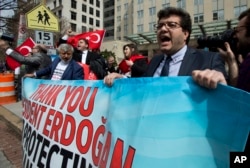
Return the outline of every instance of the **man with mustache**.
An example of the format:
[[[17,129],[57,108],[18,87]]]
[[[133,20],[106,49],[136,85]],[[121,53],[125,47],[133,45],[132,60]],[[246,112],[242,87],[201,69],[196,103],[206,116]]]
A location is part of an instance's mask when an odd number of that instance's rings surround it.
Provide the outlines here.
[[[169,7],[163,9],[158,12],[158,21],[155,27],[157,34],[157,38],[159,45],[162,54],[154,56],[149,63],[148,68],[144,76],[147,77],[172,76],[192,76],[195,81],[202,86],[209,88],[216,88],[218,83],[227,84],[225,76],[226,76],[225,68],[224,63],[222,59],[218,53],[214,53],[201,50],[197,50],[189,47],[187,45],[189,41],[192,28],[192,22],[189,13],[180,8]],[[110,86],[113,84],[114,79],[123,77],[122,75],[115,73],[111,73],[104,78],[105,83]]]
[[[59,53],[59,57],[55,58],[51,64],[45,68],[35,72],[35,73],[24,75],[27,77],[41,77],[47,75],[49,76],[51,80],[83,80],[84,76],[84,73],[82,68],[76,61],[72,59],[74,49],[71,45],[67,44],[61,44],[57,49]]]

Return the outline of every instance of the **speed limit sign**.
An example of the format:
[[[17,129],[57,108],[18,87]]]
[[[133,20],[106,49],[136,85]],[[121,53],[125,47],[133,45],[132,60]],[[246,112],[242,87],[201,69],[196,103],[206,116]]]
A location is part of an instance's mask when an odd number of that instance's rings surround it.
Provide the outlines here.
[[[53,47],[53,33],[49,32],[39,31],[35,31],[35,42],[38,44],[44,44],[45,46],[49,46]]]

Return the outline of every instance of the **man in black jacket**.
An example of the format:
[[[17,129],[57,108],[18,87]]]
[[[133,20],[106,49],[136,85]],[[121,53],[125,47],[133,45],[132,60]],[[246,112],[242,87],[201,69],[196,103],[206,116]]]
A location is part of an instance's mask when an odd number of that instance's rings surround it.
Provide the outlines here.
[[[146,77],[173,76],[192,76],[195,81],[200,85],[209,88],[216,88],[218,83],[227,84],[225,76],[226,76],[224,62],[217,52],[215,53],[204,51],[194,49],[187,46],[188,44],[192,28],[192,24],[191,17],[187,12],[180,8],[169,7],[163,9],[158,12],[158,21],[155,27],[157,34],[157,38],[160,50],[161,50],[162,54],[156,55],[151,59],[145,74],[143,75]],[[112,73],[105,77],[104,81],[107,85],[112,86],[114,79],[124,77],[120,74]]]
[[[94,52],[89,51],[89,43],[87,39],[82,38],[78,40],[78,43],[74,51],[73,55],[73,59],[78,62],[89,65],[91,71],[96,75],[98,79],[103,79],[107,73],[106,70],[106,66],[105,59],[100,55]],[[66,35],[61,38],[59,42],[59,44],[62,43],[66,43],[69,36],[71,36],[76,35],[70,30],[69,29],[66,33]]]

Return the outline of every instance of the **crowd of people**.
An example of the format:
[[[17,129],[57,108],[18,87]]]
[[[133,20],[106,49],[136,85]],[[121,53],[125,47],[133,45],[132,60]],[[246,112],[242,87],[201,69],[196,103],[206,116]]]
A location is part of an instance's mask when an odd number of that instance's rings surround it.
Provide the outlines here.
[[[250,8],[240,14],[237,27],[234,30],[234,38],[237,42],[237,54],[241,55],[240,57],[233,52],[228,42],[225,42],[226,51],[218,47],[218,52],[211,52],[192,48],[187,45],[189,41],[192,28],[192,23],[190,14],[182,9],[173,7],[169,7],[158,11],[158,20],[155,29],[160,50],[162,54],[156,55],[150,60],[139,53],[135,44],[130,43],[123,46],[124,58],[116,67],[115,62],[115,57],[111,55],[105,60],[99,53],[89,51],[88,39],[79,39],[77,47],[71,53],[71,49],[65,45],[61,46],[60,44],[66,44],[68,37],[74,35],[71,30],[67,31],[66,35],[60,39],[58,49],[59,58],[54,61],[61,62],[55,66],[61,66],[62,62],[68,62],[72,59],[76,62],[89,65],[90,70],[94,72],[98,79],[103,79],[107,85],[112,85],[113,81],[118,78],[172,76],[192,76],[197,83],[208,88],[216,88],[217,84],[221,83],[230,85],[246,91],[250,91],[249,65],[250,51],[249,47],[250,27],[248,26],[250,22]],[[5,53],[25,66],[27,75],[32,73],[35,75],[36,71],[41,72],[40,69],[45,69],[49,66],[53,65],[50,57],[46,54],[47,50],[44,45],[38,44],[33,47],[29,56],[23,56],[10,47],[7,41],[0,39],[0,49],[5,50]],[[52,78],[53,75],[46,74],[41,76],[46,79],[64,79],[66,78]],[[66,53],[59,51],[63,47]],[[53,73],[58,73],[55,67]],[[225,62],[228,68],[226,72]],[[71,77],[66,79],[76,79]],[[239,62],[238,58],[242,58]],[[35,77],[40,77],[39,75]]]
[[[52,62],[50,62],[46,55],[46,49],[40,45],[36,45],[32,50],[31,56],[25,58],[10,48],[5,40],[0,40],[0,48],[5,50],[7,55],[9,55],[21,63],[27,65],[27,76],[39,78],[45,76],[52,80],[77,80],[84,79],[85,74],[79,63],[87,64],[99,80],[104,80],[105,85],[112,86],[115,80],[121,78],[142,77],[177,76],[191,76],[196,83],[206,88],[215,89],[219,83],[226,85],[230,85],[243,90],[250,92],[250,8],[242,12],[238,19],[239,21],[237,26],[234,30],[234,38],[237,43],[237,52],[240,56],[236,55],[232,51],[228,42],[225,42],[226,51],[218,47],[218,52],[212,52],[199,49],[195,49],[188,46],[192,29],[192,22],[190,14],[181,8],[171,7],[160,10],[157,15],[158,19],[155,29],[161,54],[156,55],[150,60],[138,53],[136,45],[132,43],[124,45],[123,49],[124,55],[124,59],[116,66],[114,56],[108,56],[106,61],[100,54],[89,51],[89,47],[88,40],[84,39],[80,39],[76,48],[74,48],[67,43],[67,38],[73,35],[70,29],[60,40],[58,50],[60,57]],[[229,69],[225,69],[225,63]],[[240,60],[237,58],[243,58]]]

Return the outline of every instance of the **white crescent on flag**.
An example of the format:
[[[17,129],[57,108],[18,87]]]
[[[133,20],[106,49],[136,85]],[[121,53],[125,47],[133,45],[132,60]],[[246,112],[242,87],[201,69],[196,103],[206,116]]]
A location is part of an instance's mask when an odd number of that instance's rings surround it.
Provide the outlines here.
[[[89,36],[96,36],[97,38],[98,39],[94,41],[94,40],[91,39],[93,38],[90,38],[92,43],[99,43],[101,38],[100,39],[100,35],[97,33],[93,33]]]
[[[25,55],[31,52],[31,47],[29,46],[22,46],[21,48],[20,46],[19,52],[21,52],[25,53]],[[21,51],[24,49],[28,50],[28,52]]]

